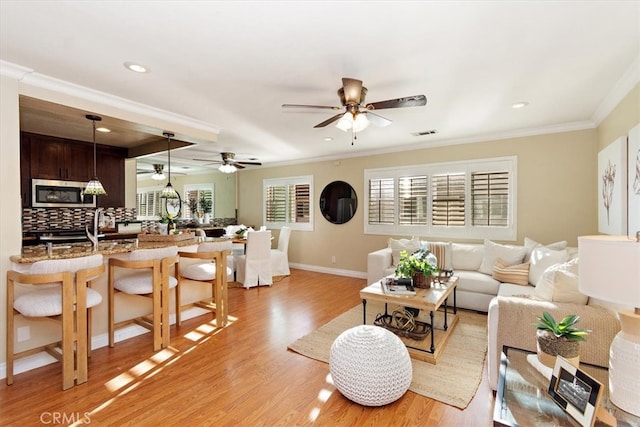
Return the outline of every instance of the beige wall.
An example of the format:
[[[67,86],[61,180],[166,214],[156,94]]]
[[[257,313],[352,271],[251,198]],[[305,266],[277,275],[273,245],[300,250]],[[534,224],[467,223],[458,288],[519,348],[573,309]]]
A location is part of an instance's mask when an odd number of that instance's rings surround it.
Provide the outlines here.
[[[627,135],[629,130],[640,123],[640,85],[638,83],[605,119],[600,124],[597,129],[598,145],[598,152],[621,136]]]
[[[399,153],[378,155],[271,168],[258,168],[239,173],[239,221],[246,224],[262,225],[262,179],[269,178],[304,175],[314,175],[314,202],[315,227],[313,232],[293,231],[290,243],[289,256],[290,262],[330,269],[366,272],[366,257],[369,252],[384,247],[389,236],[364,235],[364,169],[509,156],[517,156],[518,166],[517,243],[522,243],[525,236],[541,242],[568,240],[570,245],[577,246],[577,236],[596,232],[598,213],[588,207],[596,204],[596,192],[592,184],[596,178],[597,142],[595,129],[571,132],[418,150]],[[335,180],[342,180],[352,184],[358,196],[357,215],[347,224],[335,225],[328,222],[320,215],[318,204],[319,195],[326,184]],[[332,256],[336,256],[336,264],[331,263]],[[426,234],[419,237],[429,238]]]

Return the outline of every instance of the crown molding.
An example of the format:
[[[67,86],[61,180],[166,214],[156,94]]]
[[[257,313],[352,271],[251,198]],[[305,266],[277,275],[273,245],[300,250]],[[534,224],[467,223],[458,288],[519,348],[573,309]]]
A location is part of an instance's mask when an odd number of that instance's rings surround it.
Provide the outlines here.
[[[66,96],[72,97],[83,101],[101,105],[128,113],[136,114],[216,135],[220,134],[220,128],[209,123],[133,101],[83,86],[35,72],[34,70],[4,61],[0,61],[0,74],[18,80],[25,86],[41,89]],[[28,92],[27,88],[20,92]]]
[[[640,81],[640,56],[638,56],[627,70],[621,77],[607,96],[602,101],[596,110],[592,118],[593,122],[598,126],[614,109],[622,100]]]

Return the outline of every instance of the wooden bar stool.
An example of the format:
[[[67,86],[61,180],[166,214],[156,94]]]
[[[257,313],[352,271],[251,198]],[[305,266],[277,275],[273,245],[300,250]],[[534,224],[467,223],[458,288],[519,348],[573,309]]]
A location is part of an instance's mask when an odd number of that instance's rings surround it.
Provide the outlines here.
[[[65,390],[87,381],[88,375],[88,365],[87,360],[90,349],[90,327],[91,309],[102,301],[101,295],[90,287],[91,282],[105,271],[102,254],[68,259],[39,261],[24,269],[7,271],[7,373],[6,381],[9,386],[13,383],[13,366],[15,360],[44,350],[62,363],[62,388]],[[14,317],[16,313],[28,317],[46,317],[61,321],[62,325],[62,341],[15,353],[15,326]],[[16,284],[29,286],[24,292],[16,291]],[[55,351],[55,347],[60,347],[62,352]]]
[[[205,262],[200,262],[183,267],[179,262],[176,266],[176,275],[180,283],[179,290],[187,279],[200,282],[206,282],[211,284],[211,298],[199,301],[193,304],[211,311],[215,311],[216,315],[216,325],[220,327],[225,326],[228,320],[228,286],[227,288],[228,278],[233,276],[233,269],[227,265],[228,258],[232,251],[232,245],[231,241],[225,241],[221,242],[208,242],[199,244],[197,252],[191,252],[179,251],[180,258],[185,258],[203,260]],[[178,326],[180,323],[180,317],[178,317]]]
[[[115,258],[110,258],[109,263],[108,296],[109,346],[114,348],[115,340],[115,327],[124,324],[134,322],[152,331],[153,335],[153,347],[154,351],[169,347],[169,329],[170,325],[169,312],[169,290],[178,286],[178,280],[170,274],[171,267],[179,261],[177,245],[165,248],[149,249],[139,249],[130,253],[127,259]],[[151,319],[145,316],[121,322],[115,323],[115,292],[120,292],[152,298],[152,307]],[[176,316],[179,321],[179,292],[176,288]],[[120,269],[139,270],[131,272],[123,272],[121,276],[116,277],[116,268]]]

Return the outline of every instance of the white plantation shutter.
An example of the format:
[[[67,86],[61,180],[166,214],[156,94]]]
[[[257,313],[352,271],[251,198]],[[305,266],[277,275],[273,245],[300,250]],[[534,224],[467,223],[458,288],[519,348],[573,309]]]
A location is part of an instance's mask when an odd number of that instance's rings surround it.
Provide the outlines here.
[[[138,218],[147,219],[156,219],[162,215],[162,200],[160,197],[161,189],[141,188],[136,192],[136,207],[138,214]]]
[[[312,177],[296,177],[294,178],[286,178],[267,180],[263,181],[264,212],[263,219],[264,225],[275,227],[287,225],[294,229],[301,230],[313,230],[311,202],[313,197],[312,190]]]
[[[203,212],[200,200],[203,197],[211,203],[211,213],[215,213],[214,204],[214,192],[211,184],[197,184],[193,185],[184,185],[184,196],[182,202],[181,218],[188,220],[194,219],[189,207],[189,201],[195,201],[197,205],[197,211]]]
[[[398,180],[398,216],[399,224],[412,225],[428,223],[427,215],[428,179],[427,175],[418,176],[400,177]]]
[[[394,208],[395,198],[394,193],[395,187],[393,178],[385,178],[381,179],[373,179],[369,180],[369,195],[368,218],[369,224],[395,224],[395,212]]]
[[[507,226],[509,217],[509,175],[508,171],[498,171],[494,172],[475,172],[471,174],[472,220],[472,225],[483,226]]]
[[[465,173],[455,173],[453,174],[440,174],[432,176],[432,225],[443,226],[452,226],[459,227],[465,225]]]

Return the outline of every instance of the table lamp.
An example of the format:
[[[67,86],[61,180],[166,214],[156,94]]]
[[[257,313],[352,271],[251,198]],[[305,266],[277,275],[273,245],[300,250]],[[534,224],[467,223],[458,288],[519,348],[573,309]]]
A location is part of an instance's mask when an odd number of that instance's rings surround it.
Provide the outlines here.
[[[592,297],[616,304],[632,308],[631,310],[619,309],[618,314],[622,329],[615,337],[611,345],[609,361],[609,400],[624,411],[640,416],[640,240],[640,231],[634,240],[626,236],[595,235],[578,237],[579,259],[579,288],[581,292]]]

